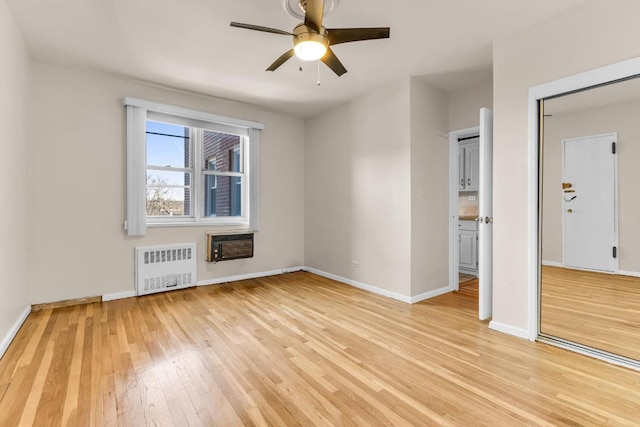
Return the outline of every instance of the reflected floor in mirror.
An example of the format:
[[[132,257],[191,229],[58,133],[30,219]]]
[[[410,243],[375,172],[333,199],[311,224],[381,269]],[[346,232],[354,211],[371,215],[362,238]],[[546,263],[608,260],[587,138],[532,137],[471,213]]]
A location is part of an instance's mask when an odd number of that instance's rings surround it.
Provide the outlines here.
[[[478,298],[479,288],[479,281],[477,277],[461,273],[459,275],[459,289],[455,292],[458,294],[467,296],[475,298]]]
[[[640,285],[640,278],[564,268],[560,267],[543,266],[541,278],[542,289],[541,302],[541,332],[560,338],[630,358],[640,360]]]

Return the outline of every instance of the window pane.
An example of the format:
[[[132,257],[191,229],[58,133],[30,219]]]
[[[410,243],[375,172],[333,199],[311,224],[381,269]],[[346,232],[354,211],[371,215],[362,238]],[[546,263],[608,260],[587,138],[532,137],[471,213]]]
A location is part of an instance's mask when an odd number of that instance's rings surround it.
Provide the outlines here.
[[[205,196],[204,194],[205,201],[204,216],[209,217],[217,217],[242,216],[242,177],[217,176],[205,175]]]
[[[166,186],[187,186],[191,185],[191,173],[181,172],[164,171],[154,170],[147,170],[147,185]]]
[[[211,159],[215,159],[215,170],[226,172],[230,171],[237,172],[243,172],[242,166],[240,160],[241,137],[239,136],[204,130],[203,133],[203,164],[200,169],[211,170],[210,165]],[[236,153],[237,160],[233,160],[234,153]]]
[[[180,216],[187,217],[191,216],[190,201],[190,188],[182,188],[155,186],[147,186],[146,205],[147,216]]]
[[[190,141],[189,134],[189,128],[173,125],[149,121],[147,121],[146,141],[147,149],[147,165],[188,168],[191,166],[189,145]]]

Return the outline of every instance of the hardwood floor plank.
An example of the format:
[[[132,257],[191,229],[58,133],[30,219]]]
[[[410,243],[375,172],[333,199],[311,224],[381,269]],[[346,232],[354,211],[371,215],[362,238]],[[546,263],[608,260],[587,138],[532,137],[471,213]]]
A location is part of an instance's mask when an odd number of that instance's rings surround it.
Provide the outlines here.
[[[640,374],[539,343],[533,343],[489,330],[485,322],[476,321],[477,300],[454,292],[411,306],[307,273],[302,272],[108,302],[48,310],[32,313],[0,363],[0,384],[4,384],[4,394],[0,394],[0,425],[179,426],[295,426],[322,425],[335,426],[586,425],[634,425],[640,413]]]
[[[560,267],[543,266],[541,278],[542,283],[541,304],[541,331],[547,334],[630,358],[640,360],[640,282],[640,278],[564,268]]]

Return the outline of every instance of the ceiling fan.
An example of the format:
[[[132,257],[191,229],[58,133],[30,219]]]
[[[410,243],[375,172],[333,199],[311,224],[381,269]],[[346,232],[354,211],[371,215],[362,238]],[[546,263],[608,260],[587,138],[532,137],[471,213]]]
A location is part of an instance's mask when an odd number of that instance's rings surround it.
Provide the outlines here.
[[[367,28],[350,28],[328,29],[322,25],[324,6],[324,0],[300,0],[300,6],[305,11],[304,22],[296,26],[291,32],[255,25],[233,22],[229,23],[233,27],[242,28],[276,34],[293,36],[293,48],[285,53],[266,69],[273,72],[294,55],[305,61],[320,60],[340,77],[347,71],[332,50],[331,46],[343,43],[376,39],[389,38],[391,29],[387,27]]]

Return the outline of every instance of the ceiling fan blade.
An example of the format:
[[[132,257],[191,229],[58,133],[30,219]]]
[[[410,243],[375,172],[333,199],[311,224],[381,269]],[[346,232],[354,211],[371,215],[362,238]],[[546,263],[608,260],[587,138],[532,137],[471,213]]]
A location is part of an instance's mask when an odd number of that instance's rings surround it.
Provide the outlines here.
[[[279,57],[266,71],[274,71],[278,68],[288,60],[295,55],[293,48]]]
[[[331,70],[339,76],[341,76],[347,72],[346,68],[343,65],[339,60],[333,51],[328,47],[327,52],[323,58],[320,60],[327,65]]]
[[[327,29],[327,35],[330,45],[334,45],[342,43],[377,39],[390,38],[390,28],[386,27],[379,27],[377,28],[354,28],[332,29]]]
[[[243,23],[231,22],[229,26],[240,28],[258,31],[277,34],[293,36],[293,34],[289,32],[272,28]]]
[[[305,19],[304,24],[313,29],[319,33],[322,26],[322,23],[324,11],[324,0],[308,0],[306,7]]]

